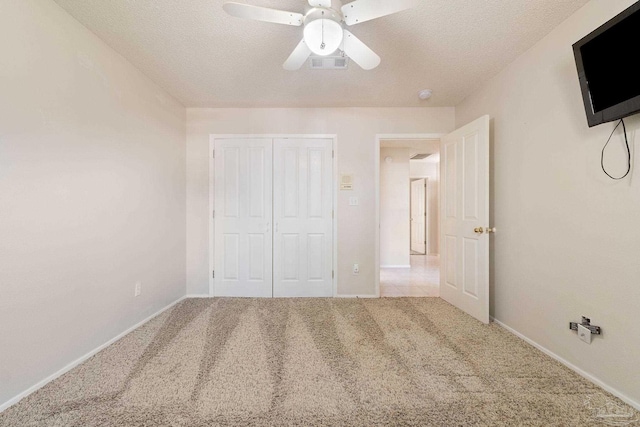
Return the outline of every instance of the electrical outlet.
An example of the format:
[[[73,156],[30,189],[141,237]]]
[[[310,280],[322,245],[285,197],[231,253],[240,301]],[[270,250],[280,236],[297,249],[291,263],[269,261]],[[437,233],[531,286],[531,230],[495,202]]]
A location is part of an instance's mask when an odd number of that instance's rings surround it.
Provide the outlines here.
[[[580,339],[581,340],[586,343],[590,344],[591,342],[591,336],[592,334],[590,329],[586,327],[579,323],[578,328],[578,335]]]
[[[353,264],[353,274],[359,274],[359,264]]]
[[[140,295],[141,293],[141,282],[137,282],[135,285],[134,292],[134,297],[136,297]]]
[[[350,197],[349,200],[349,205],[352,206],[358,206],[359,204],[359,202],[358,197]]]

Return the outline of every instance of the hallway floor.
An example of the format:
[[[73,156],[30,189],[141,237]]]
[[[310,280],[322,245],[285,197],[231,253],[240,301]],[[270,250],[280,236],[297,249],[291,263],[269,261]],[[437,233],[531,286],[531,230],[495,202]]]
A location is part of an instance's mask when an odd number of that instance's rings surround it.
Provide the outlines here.
[[[411,255],[411,268],[381,268],[380,275],[380,291],[382,297],[439,297],[439,256],[435,255]]]

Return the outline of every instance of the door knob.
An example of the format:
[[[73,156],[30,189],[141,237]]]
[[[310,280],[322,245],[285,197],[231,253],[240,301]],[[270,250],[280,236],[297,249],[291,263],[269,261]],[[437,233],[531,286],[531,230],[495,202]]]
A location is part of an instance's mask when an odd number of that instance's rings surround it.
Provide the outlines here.
[[[496,233],[497,231],[498,230],[494,227],[491,228],[487,227],[486,229],[486,233]]]
[[[482,234],[484,233],[484,229],[481,227],[479,227],[474,229],[474,232],[478,234]]]

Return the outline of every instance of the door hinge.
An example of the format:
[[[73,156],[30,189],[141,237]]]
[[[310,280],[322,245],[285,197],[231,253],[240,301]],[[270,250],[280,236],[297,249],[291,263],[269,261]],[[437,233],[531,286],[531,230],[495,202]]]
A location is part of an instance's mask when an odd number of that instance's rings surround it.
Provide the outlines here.
[[[332,150],[332,158],[334,158],[335,154],[334,150]]]
[[[215,271],[212,271],[212,278],[215,278]]]
[[[334,210],[332,210],[332,219],[334,219]]]
[[[212,155],[212,156],[215,160],[215,150],[213,150]]]
[[[332,280],[334,277],[334,272],[332,269]]]
[[[212,218],[215,219],[215,210],[213,210],[212,213]]]

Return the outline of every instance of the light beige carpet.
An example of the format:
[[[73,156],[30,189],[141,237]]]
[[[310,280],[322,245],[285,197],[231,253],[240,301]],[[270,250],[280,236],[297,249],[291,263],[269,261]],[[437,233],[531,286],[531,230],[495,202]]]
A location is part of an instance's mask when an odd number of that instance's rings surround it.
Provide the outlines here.
[[[628,410],[624,404],[499,327],[483,325],[439,299],[402,299],[368,300],[312,299],[307,300],[205,299],[186,300],[167,311],[44,388],[0,414],[0,426],[198,426],[237,425],[362,426],[385,425],[446,426],[577,426],[600,425],[599,410],[613,407]],[[638,414],[630,412],[628,421]]]

